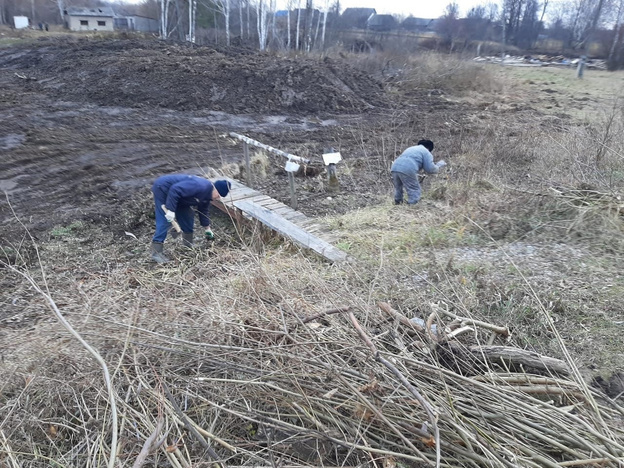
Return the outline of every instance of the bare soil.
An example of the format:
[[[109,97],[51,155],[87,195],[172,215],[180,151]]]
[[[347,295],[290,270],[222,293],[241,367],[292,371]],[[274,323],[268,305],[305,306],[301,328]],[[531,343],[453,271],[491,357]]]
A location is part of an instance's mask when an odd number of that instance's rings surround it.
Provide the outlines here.
[[[6,192],[15,212],[35,234],[56,225],[78,220],[106,220],[161,174],[184,171],[199,173],[242,161],[242,148],[222,136],[228,132],[239,132],[291,153],[309,157],[316,166],[322,168],[321,153],[330,146],[342,151],[345,158],[355,161],[353,176],[343,182],[342,195],[328,207],[318,182],[303,183],[298,187],[301,210],[310,215],[346,211],[371,203],[388,188],[388,174],[368,171],[372,160],[391,159],[410,143],[411,129],[422,124],[431,135],[457,112],[456,105],[426,94],[399,104],[385,89],[382,83],[344,62],[332,59],[295,58],[291,59],[234,48],[220,50],[145,40],[104,40],[55,37],[28,44],[0,49],[0,145],[4,154],[0,166],[0,187]],[[274,156],[267,179],[260,182],[260,188],[277,199],[288,200],[284,161]],[[378,140],[394,133],[406,140],[389,148],[393,154],[380,155],[376,149]],[[0,204],[0,219],[9,226],[4,235],[23,230],[11,221],[14,217],[5,199]]]

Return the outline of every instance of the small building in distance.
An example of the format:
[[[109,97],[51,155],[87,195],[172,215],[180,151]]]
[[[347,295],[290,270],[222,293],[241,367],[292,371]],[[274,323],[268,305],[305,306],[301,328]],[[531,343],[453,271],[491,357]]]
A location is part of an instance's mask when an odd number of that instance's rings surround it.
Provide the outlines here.
[[[156,19],[138,15],[131,15],[127,16],[114,17],[114,30],[121,30],[152,33],[158,33],[160,25],[158,20]]]
[[[397,28],[397,22],[395,18],[391,15],[387,14],[375,14],[369,18],[367,22],[367,28],[372,31],[382,32],[387,31],[393,30]]]
[[[409,31],[416,32],[420,32],[431,31],[434,29],[435,21],[434,19],[418,18],[412,16],[405,18],[401,24],[401,28]]]
[[[368,20],[377,13],[374,8],[347,8],[340,17],[339,23],[342,28],[347,29],[366,29]]]
[[[64,11],[65,26],[72,31],[114,31],[114,14],[112,8],[108,7],[96,7],[92,8],[84,7],[69,7]]]

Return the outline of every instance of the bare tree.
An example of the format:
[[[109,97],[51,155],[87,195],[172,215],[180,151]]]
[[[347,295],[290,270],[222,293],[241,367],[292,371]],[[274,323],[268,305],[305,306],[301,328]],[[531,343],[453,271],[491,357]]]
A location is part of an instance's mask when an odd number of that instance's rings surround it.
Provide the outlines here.
[[[270,21],[271,39],[273,43],[280,40],[280,49],[281,47],[281,41],[278,37],[276,27],[276,0],[270,0],[269,7],[270,17],[269,15]]]
[[[545,15],[549,4],[550,3],[549,0],[544,0],[543,4],[542,5],[542,10],[539,21],[542,25],[543,24]]]
[[[616,16],[614,30],[614,35],[613,39],[608,56],[607,63],[609,69],[614,70],[618,68],[618,64],[616,58],[617,54],[616,53],[617,48],[620,42],[620,34],[622,26],[622,18],[624,11],[624,0],[619,0],[616,11]]]
[[[187,40],[192,43],[196,42],[195,30],[196,28],[196,20],[197,0],[188,0],[189,26],[189,31]]]
[[[289,1],[287,5],[287,49],[290,50],[291,48],[291,11],[292,1]]]
[[[160,9],[160,38],[165,40],[168,36],[168,22],[169,8],[170,0],[161,0]]]
[[[244,1],[240,0],[238,1],[239,11],[240,33],[240,37],[242,41],[244,34],[244,29],[243,10],[243,2]]]
[[[537,0],[526,0],[524,6],[519,26],[516,35],[516,44],[525,48],[531,48],[536,40],[540,30],[540,24],[537,18],[539,7]]]
[[[571,0],[563,5],[561,8],[563,12],[562,16],[565,26],[571,30],[571,35],[570,40],[576,44],[568,44],[574,46],[580,45],[583,49],[587,43],[592,31],[596,28],[605,4],[604,0]]]
[[[502,14],[503,30],[509,43],[529,49],[537,38],[542,24],[538,20],[539,5],[538,0],[504,0]]]
[[[257,9],[257,26],[259,42],[259,47],[262,52],[266,49],[268,33],[267,22],[267,9],[266,0],[258,0]]]
[[[296,43],[295,48],[298,52],[299,48],[300,38],[300,30],[301,10],[301,0],[297,0],[297,14],[296,35],[296,40],[295,38]]]
[[[225,28],[226,38],[226,45],[229,46],[231,45],[230,22],[231,3],[229,2],[232,0],[216,0],[215,5],[220,11],[224,17]],[[242,30],[242,24],[241,27]]]
[[[291,38],[292,34],[291,27],[291,9],[292,11],[294,5],[294,1],[292,0],[288,0],[286,7],[287,7],[287,49],[290,50],[292,41]]]
[[[597,4],[594,9],[590,25],[588,33],[587,31],[586,41],[590,39],[591,36],[596,30],[605,6],[605,0],[598,0]]]
[[[320,28],[321,18],[320,11],[318,15],[317,14],[317,19],[315,32],[314,39],[314,47],[317,48],[318,40],[318,36]],[[314,17],[314,13],[313,11],[313,15]]]
[[[437,31],[448,43],[452,44],[453,40],[457,33],[459,24],[459,8],[458,4],[453,2],[448,4],[445,9],[445,13],[440,19]]]
[[[499,5],[496,3],[488,3],[486,6],[487,18],[491,21],[496,21],[499,16]]]
[[[250,10],[251,6],[250,4],[250,0],[246,0],[247,26],[247,38],[248,40],[251,36],[251,28],[250,23],[251,25],[250,16]]]
[[[62,24],[64,21],[64,13],[65,9],[64,0],[56,0],[56,3],[58,7],[61,21]]]
[[[325,51],[325,41],[326,29],[329,6],[327,1],[326,3],[323,19],[322,37],[321,40],[321,49]]]
[[[310,52],[311,48],[312,36],[313,14],[313,0],[306,0],[305,20],[304,25],[304,35],[305,41],[304,46],[306,52]]]

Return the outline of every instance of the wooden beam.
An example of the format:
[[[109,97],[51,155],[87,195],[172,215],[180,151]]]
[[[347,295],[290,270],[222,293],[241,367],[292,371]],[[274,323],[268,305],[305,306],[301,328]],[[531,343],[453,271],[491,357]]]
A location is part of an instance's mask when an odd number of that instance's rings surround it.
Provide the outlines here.
[[[292,240],[303,247],[311,249],[331,262],[340,262],[347,259],[347,254],[325,241],[313,235],[277,214],[255,203],[244,200],[234,201],[234,206],[280,234]]]
[[[300,157],[280,150],[252,139],[243,135],[238,134],[230,131],[229,136],[240,140],[247,144],[262,148],[267,151],[284,157],[288,159],[296,162],[300,162],[304,164],[309,164],[310,160],[305,158]]]

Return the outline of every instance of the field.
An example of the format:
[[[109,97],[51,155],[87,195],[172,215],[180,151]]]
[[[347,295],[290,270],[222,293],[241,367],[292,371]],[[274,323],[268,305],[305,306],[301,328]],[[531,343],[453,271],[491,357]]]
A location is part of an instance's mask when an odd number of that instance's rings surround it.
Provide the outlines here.
[[[222,466],[598,466],[622,466],[624,455],[624,315],[622,311],[624,235],[623,74],[590,70],[578,81],[572,68],[503,68],[450,56],[352,55],[340,52],[306,56],[282,56],[235,48],[202,48],[131,37],[58,34],[0,40],[0,190],[0,287],[0,467],[211,466],[216,458]],[[180,172],[241,178],[242,147],[226,134],[235,131],[312,161],[296,181],[300,211],[323,222],[352,260],[333,266],[292,244],[214,212],[215,242],[189,250],[169,239],[165,248],[175,261],[163,267],[148,261],[154,225],[150,183],[160,174]],[[435,141],[434,157],[449,162],[441,174],[424,179],[424,199],[416,206],[393,206],[389,166],[395,157],[423,136]],[[288,180],[279,156],[253,152],[256,189],[288,204]],[[341,152],[340,190],[330,190],[320,154],[331,147]],[[531,354],[539,363],[487,356],[493,345]],[[424,329],[405,320],[421,317]]]

